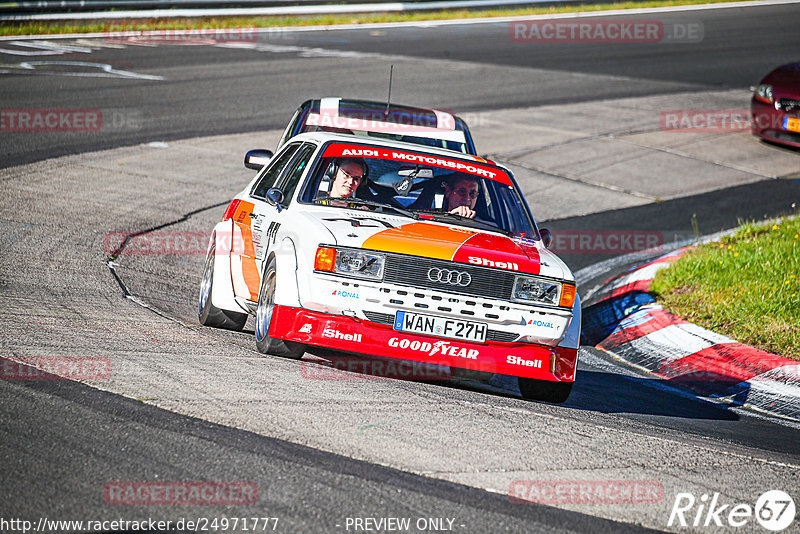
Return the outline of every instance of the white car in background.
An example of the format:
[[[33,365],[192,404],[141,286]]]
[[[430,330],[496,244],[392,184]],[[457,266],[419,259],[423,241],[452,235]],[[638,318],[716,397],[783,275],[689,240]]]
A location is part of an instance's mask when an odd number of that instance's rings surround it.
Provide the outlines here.
[[[466,154],[477,155],[470,131],[465,121],[456,115],[444,110],[415,107],[391,103],[350,99],[338,97],[325,97],[306,101],[295,111],[278,144],[278,149],[290,139],[302,133],[322,131],[334,133],[345,133],[362,137],[372,137],[446,149]]]

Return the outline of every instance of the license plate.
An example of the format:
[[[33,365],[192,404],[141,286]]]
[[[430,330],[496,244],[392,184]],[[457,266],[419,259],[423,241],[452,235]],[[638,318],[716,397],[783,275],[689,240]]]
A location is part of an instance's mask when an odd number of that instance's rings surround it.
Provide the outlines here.
[[[783,129],[787,131],[800,132],[800,118],[785,117],[783,123]]]
[[[400,311],[395,314],[394,330],[405,332],[424,334],[454,339],[484,343],[488,329],[486,324],[414,313]]]

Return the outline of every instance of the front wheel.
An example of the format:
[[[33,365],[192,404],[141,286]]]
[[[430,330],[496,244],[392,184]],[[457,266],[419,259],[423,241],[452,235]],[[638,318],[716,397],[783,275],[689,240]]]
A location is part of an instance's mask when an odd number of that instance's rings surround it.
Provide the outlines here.
[[[245,313],[239,313],[220,309],[213,305],[211,297],[212,293],[214,266],[216,253],[214,244],[212,245],[207,256],[204,268],[199,297],[198,319],[201,325],[238,331],[241,331],[245,325],[248,315]]]
[[[274,307],[274,297],[276,285],[276,278],[275,259],[271,258],[262,278],[257,308],[255,329],[257,350],[261,353],[275,355],[295,359],[301,358],[305,351],[305,346],[299,343],[269,337],[269,328],[272,318]]]
[[[529,400],[543,401],[558,404],[565,402],[570,395],[573,384],[572,382],[557,382],[518,377],[518,385],[523,398]]]

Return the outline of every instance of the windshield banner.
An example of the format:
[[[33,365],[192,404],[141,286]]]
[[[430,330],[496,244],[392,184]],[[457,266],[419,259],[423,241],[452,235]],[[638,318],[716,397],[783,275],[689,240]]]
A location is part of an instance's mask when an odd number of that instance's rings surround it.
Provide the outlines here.
[[[437,167],[467,173],[482,178],[487,178],[511,186],[511,182],[506,173],[499,169],[482,165],[476,162],[468,162],[460,160],[452,159],[437,155],[423,154],[381,147],[373,147],[335,143],[328,146],[322,157],[348,157],[382,159],[414,164]]]

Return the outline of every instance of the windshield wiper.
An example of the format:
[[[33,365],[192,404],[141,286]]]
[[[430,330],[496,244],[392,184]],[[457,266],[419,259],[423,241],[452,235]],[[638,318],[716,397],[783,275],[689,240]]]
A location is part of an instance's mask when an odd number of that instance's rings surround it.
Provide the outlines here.
[[[466,217],[456,213],[434,210],[418,210],[418,211],[433,215],[435,218],[440,217],[448,217],[457,219],[459,222],[463,221],[473,223],[466,226],[474,225],[493,231],[502,233],[510,236],[513,233],[493,224],[479,219]]]
[[[315,202],[326,201],[341,201],[348,204],[352,204],[363,205],[368,207],[379,208],[383,209],[387,208],[407,217],[417,220],[419,219],[419,215],[413,211],[409,210],[389,204],[352,197],[347,198],[326,196],[321,198],[315,199]]]

